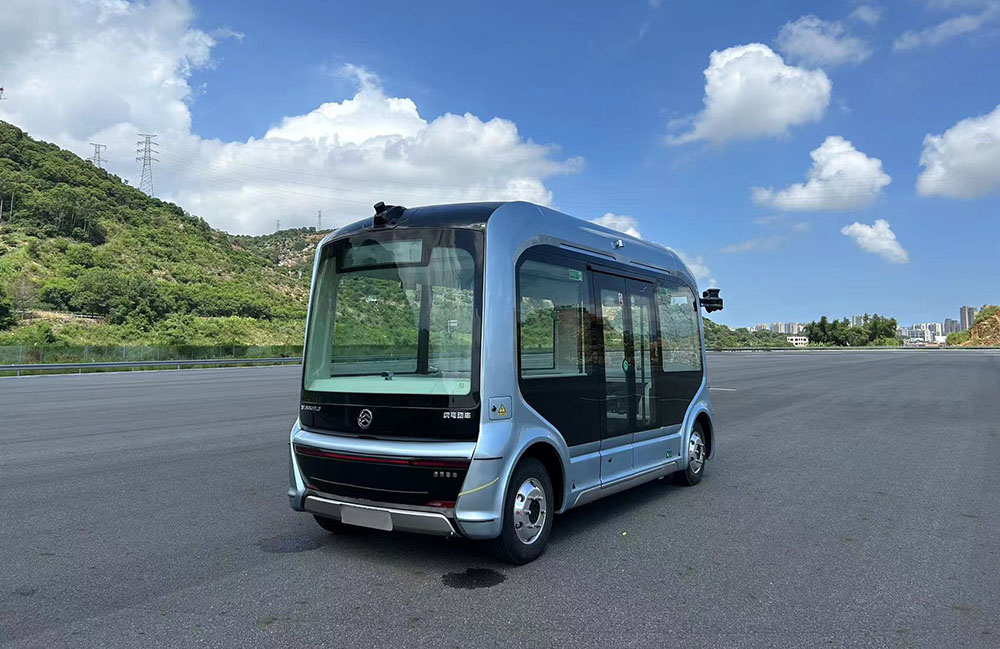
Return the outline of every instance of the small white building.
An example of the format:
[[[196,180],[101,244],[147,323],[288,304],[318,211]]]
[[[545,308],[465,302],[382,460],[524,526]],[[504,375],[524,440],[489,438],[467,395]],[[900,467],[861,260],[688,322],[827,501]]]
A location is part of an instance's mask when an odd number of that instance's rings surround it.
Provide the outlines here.
[[[786,335],[786,340],[794,346],[797,347],[804,347],[808,345],[809,341],[808,336],[796,335]]]

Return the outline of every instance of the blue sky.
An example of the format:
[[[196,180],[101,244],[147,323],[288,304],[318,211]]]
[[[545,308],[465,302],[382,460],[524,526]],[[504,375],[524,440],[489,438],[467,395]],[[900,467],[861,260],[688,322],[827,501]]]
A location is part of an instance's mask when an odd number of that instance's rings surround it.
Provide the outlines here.
[[[379,191],[379,167],[349,167],[357,149],[323,149],[323,163],[278,147],[250,155],[262,139],[306,139],[331,135],[331,121],[318,126],[317,107],[357,100],[367,122],[351,121],[349,129],[385,134],[413,131],[403,154],[434,168],[432,153],[446,158],[454,121],[434,121],[444,115],[472,116],[463,124],[477,134],[457,162],[428,181],[445,199],[518,186],[517,197],[546,199],[558,209],[586,219],[602,216],[682,252],[698,266],[701,283],[718,282],[728,303],[717,319],[733,326],[879,311],[907,323],[957,318],[959,305],[1000,301],[1000,171],[1000,83],[1000,6],[989,0],[725,3],[663,2],[509,2],[486,7],[468,2],[164,2],[145,8],[158,19],[144,22],[135,6],[120,15],[80,14],[64,29],[92,33],[120,20],[118,30],[161,30],[164,61],[182,62],[167,78],[170,87],[187,86],[158,104],[181,103],[167,115],[117,89],[122,105],[73,95],[93,121],[87,130],[4,105],[0,117],[85,154],[88,137],[123,138],[130,128],[158,129],[165,154],[155,172],[163,194],[222,228],[250,232],[315,222],[315,209],[323,209],[329,225],[367,214],[366,204],[400,195],[420,201],[435,194],[415,190],[423,175],[388,177]],[[361,96],[391,108],[394,98],[413,102],[395,132]],[[125,152],[110,156],[112,170],[128,179],[138,174]],[[706,109],[706,69],[715,50],[718,86]],[[417,116],[438,128],[441,139],[425,150]],[[214,173],[231,192],[219,197],[198,184]],[[927,152],[935,169],[918,192],[921,156]],[[244,189],[273,172],[282,185]],[[488,167],[501,156],[509,163],[507,176]],[[817,151],[815,184],[788,189],[807,180]],[[927,135],[943,136],[940,147],[926,151]],[[258,192],[252,209],[237,201]],[[739,80],[762,87],[733,91]],[[516,125],[515,141],[500,127]],[[482,164],[481,177],[468,169]]]

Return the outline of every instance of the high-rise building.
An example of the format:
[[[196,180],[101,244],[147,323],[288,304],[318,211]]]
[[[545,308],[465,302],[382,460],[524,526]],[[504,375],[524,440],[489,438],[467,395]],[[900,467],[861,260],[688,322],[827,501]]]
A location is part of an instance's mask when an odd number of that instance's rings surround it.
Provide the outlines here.
[[[959,326],[959,322],[953,319],[948,318],[943,322],[944,335],[946,335],[960,331]]]
[[[851,325],[854,327],[860,327],[864,325],[864,316],[860,315],[853,315],[851,319]]]
[[[782,323],[778,322],[773,322],[770,326],[770,330],[773,332],[782,333]]]
[[[960,318],[959,320],[962,331],[969,329],[973,324],[977,310],[971,306],[962,306],[960,309]]]

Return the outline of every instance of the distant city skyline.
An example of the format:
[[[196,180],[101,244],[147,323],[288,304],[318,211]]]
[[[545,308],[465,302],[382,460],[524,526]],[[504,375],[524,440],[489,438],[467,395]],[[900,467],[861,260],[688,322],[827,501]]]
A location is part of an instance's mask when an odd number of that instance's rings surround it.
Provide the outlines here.
[[[926,334],[921,336],[907,335],[916,331],[923,332],[929,332],[932,341],[934,336],[946,336],[950,333],[954,333],[967,330],[971,327],[977,314],[989,305],[988,301],[979,307],[963,305],[958,308],[959,319],[945,318],[940,321],[915,322],[905,325],[897,318],[897,331],[903,338],[922,337],[927,338]],[[811,322],[818,322],[822,316],[813,319],[808,322],[782,322],[760,323],[744,326],[751,331],[768,331],[790,335],[796,335],[802,333],[805,326]],[[848,320],[852,326],[863,326],[866,315],[870,316],[875,314],[856,314],[833,317],[827,316],[829,320]],[[892,318],[892,314],[878,313],[882,316]]]

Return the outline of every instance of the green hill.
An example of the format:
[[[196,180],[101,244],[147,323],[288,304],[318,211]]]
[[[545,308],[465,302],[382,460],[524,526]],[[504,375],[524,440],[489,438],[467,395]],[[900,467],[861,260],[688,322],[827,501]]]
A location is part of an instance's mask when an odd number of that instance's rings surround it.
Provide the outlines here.
[[[231,238],[239,246],[249,251],[262,255],[274,264],[283,268],[291,269],[303,275],[311,274],[315,248],[330,230],[317,231],[314,227],[281,230],[276,232],[257,236],[235,235]]]
[[[34,140],[10,124],[0,121],[0,192],[4,209],[0,221],[0,330],[0,344],[68,343],[81,344],[300,344],[311,266],[306,262],[321,235],[309,228],[256,237],[236,237],[210,227],[205,221],[173,204],[151,198],[107,172],[57,146]],[[14,319],[2,316],[5,303]]]

